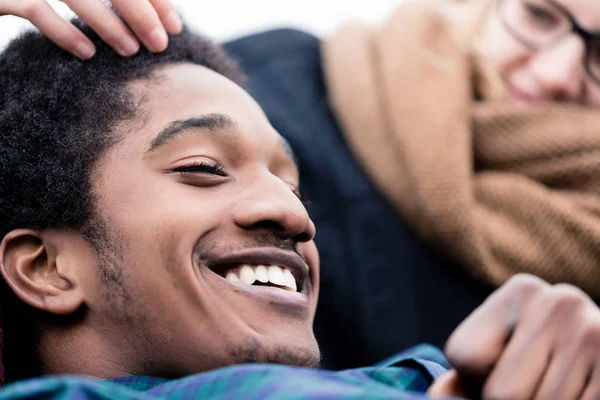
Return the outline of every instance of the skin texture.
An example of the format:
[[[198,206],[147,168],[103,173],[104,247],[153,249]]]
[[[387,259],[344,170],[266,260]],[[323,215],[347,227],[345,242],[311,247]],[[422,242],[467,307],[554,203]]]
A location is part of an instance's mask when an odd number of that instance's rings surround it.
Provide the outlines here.
[[[100,0],[64,0],[63,2],[68,6],[105,41],[122,56],[132,56],[139,50],[140,42],[151,52],[159,52],[164,50],[168,43],[167,34],[178,34],[182,29],[182,23],[179,17],[168,0],[115,0],[111,1],[114,8],[122,16],[122,20],[108,7]],[[0,0],[0,15],[14,15],[27,19],[60,47],[78,57],[82,59],[91,58],[95,52],[95,48],[92,42],[74,26],[55,13],[46,0]]]
[[[84,314],[78,321],[68,324],[42,324],[41,357],[45,373],[81,373],[104,377],[128,375],[183,376],[227,365],[254,361],[313,366],[319,362],[319,351],[312,330],[319,286],[318,255],[312,239],[316,230],[297,194],[299,173],[281,136],[271,127],[259,106],[237,85],[207,68],[189,64],[175,64],[163,68],[156,79],[130,83],[130,89],[144,100],[138,118],[116,129],[123,137],[98,162],[92,178],[98,217],[109,235],[98,256],[78,230],[67,230],[35,232],[17,229],[5,237],[1,247],[3,276],[22,301],[49,314],[69,316]],[[283,289],[234,285],[208,268],[238,253],[236,263],[264,264],[265,254],[247,254],[258,251],[281,260],[270,264],[287,265],[286,257],[309,267],[309,277],[298,294]],[[171,138],[155,141],[156,135],[175,121],[217,114],[227,115],[231,125],[192,129]],[[222,171],[218,174],[188,169],[199,163],[221,163]]]
[[[574,34],[569,35],[551,47],[536,51],[522,45],[504,26],[495,6],[483,28],[481,42],[491,65],[499,71],[507,87],[511,100],[520,103],[529,103],[555,101],[600,106],[600,87],[587,75],[583,62],[585,54],[585,46],[582,38]],[[578,23],[589,31],[600,31],[600,9],[596,0],[556,0],[556,2],[570,12]]]

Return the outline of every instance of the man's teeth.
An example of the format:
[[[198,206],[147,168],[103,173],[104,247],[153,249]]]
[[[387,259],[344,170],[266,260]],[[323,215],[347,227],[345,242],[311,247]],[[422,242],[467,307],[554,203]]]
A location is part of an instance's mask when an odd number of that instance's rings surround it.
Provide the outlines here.
[[[268,267],[261,265],[256,266],[244,265],[238,270],[239,274],[233,271],[227,272],[226,279],[231,282],[252,285],[257,281],[261,283],[267,283],[269,282],[275,285],[280,286],[292,291],[297,291],[297,283],[291,271],[285,267],[273,266],[268,266]]]
[[[253,284],[256,280],[254,270],[249,266],[243,266],[240,270],[240,282],[249,285]]]
[[[254,269],[255,279],[262,283],[266,283],[269,282],[268,270],[265,266],[259,265]]]
[[[297,291],[297,286],[296,281],[292,273],[287,268],[283,268],[283,275],[285,282],[285,286],[288,287],[294,291]]]
[[[272,266],[268,268],[268,274],[269,280],[270,282],[280,286],[286,286],[286,282],[283,273],[282,269],[274,266]]]
[[[240,280],[237,275],[233,272],[229,272],[226,276],[226,279],[231,282],[235,283],[239,283],[240,281]]]

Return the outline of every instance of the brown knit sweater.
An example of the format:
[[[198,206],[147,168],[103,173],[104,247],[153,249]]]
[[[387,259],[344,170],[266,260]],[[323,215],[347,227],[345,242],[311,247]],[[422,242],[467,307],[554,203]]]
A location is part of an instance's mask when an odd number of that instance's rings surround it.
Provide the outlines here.
[[[455,259],[475,276],[489,283],[500,285],[515,272],[535,273],[551,282],[570,282],[596,296],[600,295],[600,110],[568,105],[518,106],[499,101],[474,102],[473,93],[486,85],[474,84],[474,77],[494,76],[476,66],[473,55],[446,15],[426,5],[413,3],[402,6],[383,27],[373,30],[361,24],[348,24],[323,45],[324,67],[331,105],[355,154],[380,190],[407,221],[414,226],[423,239]],[[494,77],[481,81],[491,88]]]

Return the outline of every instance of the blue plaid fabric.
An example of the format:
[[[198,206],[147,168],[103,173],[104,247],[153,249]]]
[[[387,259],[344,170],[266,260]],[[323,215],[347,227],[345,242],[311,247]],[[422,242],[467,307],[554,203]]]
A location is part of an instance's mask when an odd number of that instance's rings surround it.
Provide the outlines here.
[[[88,399],[100,400],[201,399],[393,399],[405,400],[426,398],[425,393],[433,380],[445,372],[448,366],[442,354],[437,348],[427,345],[421,345],[390,358],[372,367],[339,371],[317,370],[279,365],[257,364],[238,365],[174,380],[142,376],[118,378],[107,380],[74,376],[57,376],[36,378],[11,384],[0,391],[0,400],[17,399],[35,399],[73,400]]]

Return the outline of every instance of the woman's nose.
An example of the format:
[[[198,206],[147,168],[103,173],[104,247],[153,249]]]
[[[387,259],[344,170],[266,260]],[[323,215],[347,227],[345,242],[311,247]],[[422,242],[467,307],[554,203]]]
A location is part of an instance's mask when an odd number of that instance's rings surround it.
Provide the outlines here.
[[[584,64],[585,60],[585,44],[582,39],[574,35],[564,39],[564,40],[549,48],[538,51],[531,60],[530,67],[535,78],[546,96],[555,101],[569,101],[574,102],[580,100],[582,95],[586,78],[586,73]]]

